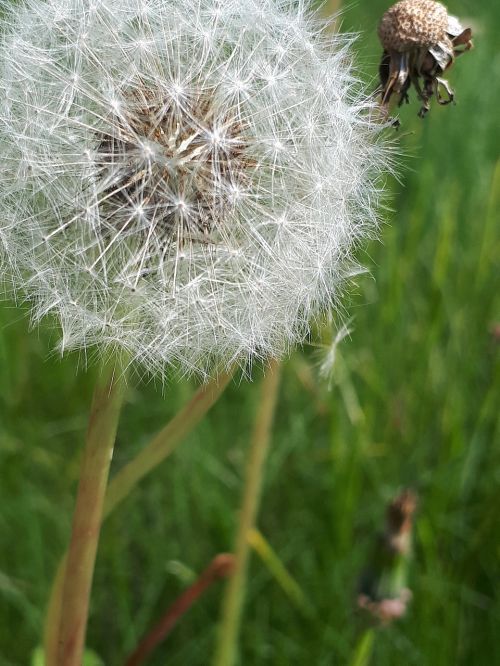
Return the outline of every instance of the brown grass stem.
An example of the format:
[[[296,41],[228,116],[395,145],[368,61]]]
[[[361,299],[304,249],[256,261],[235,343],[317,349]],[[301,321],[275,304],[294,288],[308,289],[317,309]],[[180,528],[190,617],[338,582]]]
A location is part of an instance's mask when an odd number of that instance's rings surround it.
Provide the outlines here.
[[[218,554],[193,584],[171,605],[164,615],[158,622],[145,636],[125,663],[125,666],[141,666],[157,646],[164,641],[181,618],[210,586],[216,581],[226,577],[232,573],[235,559],[229,554]]]

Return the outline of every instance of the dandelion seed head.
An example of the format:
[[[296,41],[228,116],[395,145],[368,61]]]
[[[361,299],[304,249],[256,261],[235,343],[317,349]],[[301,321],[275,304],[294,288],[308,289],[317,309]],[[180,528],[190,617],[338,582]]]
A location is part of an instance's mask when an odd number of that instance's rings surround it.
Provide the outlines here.
[[[271,0],[27,0],[9,9],[2,20],[0,44],[0,83],[5,95],[0,101],[0,252],[11,282],[32,301],[34,321],[51,314],[60,323],[62,349],[123,349],[155,374],[174,366],[183,372],[207,375],[221,368],[282,354],[307,335],[310,319],[336,304],[345,278],[353,272],[352,250],[376,227],[381,180],[389,162],[380,140],[380,127],[371,117],[372,102],[365,98],[352,70],[349,39],[323,32],[321,21],[305,3]]]

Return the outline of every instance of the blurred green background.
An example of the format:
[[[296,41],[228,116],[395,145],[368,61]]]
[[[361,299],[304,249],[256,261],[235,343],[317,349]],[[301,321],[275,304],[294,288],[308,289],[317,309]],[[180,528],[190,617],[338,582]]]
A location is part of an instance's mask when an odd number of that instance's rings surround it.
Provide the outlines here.
[[[500,57],[497,51],[500,11],[498,0],[457,0],[449,3],[450,12],[472,20],[476,49],[462,57],[448,77],[457,94],[457,106],[433,109],[424,122],[416,117],[419,106],[414,94],[403,111],[398,138],[404,167],[378,240],[360,258],[371,272],[358,279],[345,306],[353,316],[351,337],[340,343],[331,390],[317,377],[318,353],[299,350],[285,365],[259,521],[260,529],[310,602],[308,613],[290,600],[264,563],[253,554],[241,641],[242,665],[324,665],[353,663],[360,635],[355,603],[358,576],[368,563],[375,534],[381,528],[386,502],[403,487],[416,488],[420,498],[410,582],[414,597],[405,619],[376,633],[371,664],[417,664],[439,666],[500,663],[500,529],[499,344],[500,301],[499,162]],[[54,570],[68,540],[81,449],[95,370],[77,372],[78,356],[60,359],[51,354],[57,335],[48,328],[30,332],[26,312],[6,305],[0,312],[0,666],[25,666],[40,640],[45,605]],[[107,666],[119,666],[147,628],[218,552],[231,550],[242,484],[244,462],[259,389],[257,371],[254,383],[233,384],[203,422],[168,461],[151,474],[105,524],[98,558],[88,640]],[[187,383],[168,387],[142,385],[131,388],[120,428],[113,471],[128,461],[189,396],[193,387]],[[210,663],[222,586],[217,584],[183,619],[165,645],[153,655],[150,665],[201,666]],[[342,31],[360,31],[358,67],[374,88],[380,50],[376,36],[376,24],[389,2],[360,0],[343,8]]]

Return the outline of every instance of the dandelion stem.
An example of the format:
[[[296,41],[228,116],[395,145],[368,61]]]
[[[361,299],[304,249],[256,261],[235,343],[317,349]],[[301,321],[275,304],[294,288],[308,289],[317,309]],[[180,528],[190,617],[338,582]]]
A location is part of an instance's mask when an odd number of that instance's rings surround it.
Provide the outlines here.
[[[235,545],[235,557],[233,574],[227,585],[222,605],[222,612],[213,666],[232,666],[235,660],[238,636],[246,585],[246,577],[249,554],[249,536],[255,525],[262,485],[264,466],[269,445],[272,424],[278,392],[280,376],[280,363],[274,360],[262,383],[260,400],[248,459],[242,505]]]
[[[194,428],[222,394],[233,375],[233,370],[220,375],[215,379],[200,387],[189,401],[137,456],[123,467],[110,482],[106,496],[104,510],[104,517],[108,516],[143,478],[167,457],[171,454],[176,447]]]
[[[113,477],[108,486],[104,504],[102,520],[104,521],[111,513],[130,493],[141,480],[174,451],[176,447],[198,424],[224,391],[234,372],[230,371],[220,375],[198,389],[193,396],[165,427],[145,446],[135,458],[128,463]],[[49,666],[57,665],[58,637],[58,628],[60,623],[62,586],[64,581],[67,552],[60,561],[52,587],[46,615],[44,637],[45,663]]]
[[[101,525],[105,493],[125,384],[123,371],[114,364],[104,367],[98,379],[94,392],[81,470],[70,543],[62,588],[59,635],[58,666],[81,666],[83,653],[91,588],[96,554]]]

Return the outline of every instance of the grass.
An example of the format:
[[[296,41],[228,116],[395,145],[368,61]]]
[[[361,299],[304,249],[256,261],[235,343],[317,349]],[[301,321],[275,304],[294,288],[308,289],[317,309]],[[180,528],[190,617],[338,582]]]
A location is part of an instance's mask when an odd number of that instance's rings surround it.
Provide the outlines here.
[[[463,57],[449,76],[460,103],[454,108],[433,108],[425,122],[416,118],[417,101],[403,110],[399,141],[406,154],[403,184],[393,183],[394,199],[379,241],[372,244],[363,259],[372,273],[359,279],[348,304],[354,319],[352,336],[341,344],[331,392],[318,379],[313,394],[297,379],[298,363],[317,361],[309,351],[300,351],[285,365],[259,521],[259,530],[309,602],[307,607],[293,601],[269,568],[253,555],[241,642],[241,664],[299,665],[351,664],[359,647],[359,625],[354,606],[357,579],[365,566],[388,499],[404,486],[414,487],[421,496],[410,582],[414,597],[406,619],[374,635],[372,664],[483,665],[500,662],[498,581],[500,574],[498,507],[500,501],[499,350],[490,329],[500,317],[500,235],[497,220],[500,191],[498,112],[500,101],[495,27],[500,23],[500,8],[496,0],[456,1],[450,6],[454,14],[474,17],[477,49]],[[56,335],[46,328],[33,333],[21,311],[3,306],[0,317],[0,665],[25,666],[40,640],[43,614],[51,579],[68,539],[81,449],[95,370],[75,374],[78,357],[56,358],[50,355]],[[88,641],[107,666],[120,666],[145,631],[218,552],[231,549],[248,443],[258,396],[258,383],[233,385],[176,454],[149,476],[105,524],[98,557]],[[185,383],[163,391],[152,385],[133,388],[120,427],[112,473],[131,458],[189,396],[192,388]],[[151,666],[205,666],[213,649],[222,588],[214,586],[150,660]],[[344,11],[343,28],[364,31],[359,43],[361,69],[375,78],[379,51],[374,28],[387,2],[362,0]]]

